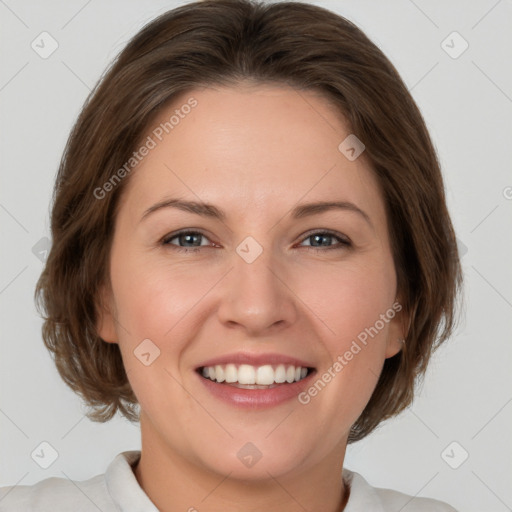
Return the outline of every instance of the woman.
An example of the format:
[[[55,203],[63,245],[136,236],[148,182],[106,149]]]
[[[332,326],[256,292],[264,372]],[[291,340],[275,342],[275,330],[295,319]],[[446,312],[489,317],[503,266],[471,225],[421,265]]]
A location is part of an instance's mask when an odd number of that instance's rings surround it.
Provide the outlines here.
[[[46,315],[42,335],[64,381],[91,407],[89,418],[107,422],[117,411],[141,425],[142,450],[119,453],[104,474],[80,483],[51,478],[33,485],[2,489],[2,510],[315,510],[341,511],[455,510],[440,501],[372,487],[362,476],[342,467],[347,444],[358,441],[411,403],[417,378],[423,376],[432,351],[451,335],[461,275],[454,233],[447,209],[439,164],[421,114],[392,64],[358,28],[343,18],[317,6],[291,2],[267,4],[241,0],[207,0],[182,6],[158,17],[133,38],[91,94],[71,134],[56,180],[52,219],[53,246],[35,292]]]

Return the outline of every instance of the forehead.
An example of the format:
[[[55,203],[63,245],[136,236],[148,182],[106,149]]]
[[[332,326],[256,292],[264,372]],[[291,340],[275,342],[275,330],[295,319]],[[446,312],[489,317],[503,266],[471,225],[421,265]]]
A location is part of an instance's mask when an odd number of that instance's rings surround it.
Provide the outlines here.
[[[154,118],[142,141],[151,140],[152,147],[136,166],[123,196],[123,203],[129,203],[129,209],[135,216],[166,195],[180,195],[190,199],[225,205],[224,209],[229,210],[231,204],[234,214],[246,214],[257,208],[267,211],[289,209],[303,198],[309,200],[341,200],[352,201],[380,216],[384,214],[384,207],[377,183],[364,154],[352,162],[337,148],[351,132],[340,112],[319,92],[275,85],[243,85],[234,87],[207,87],[194,89],[179,95]]]

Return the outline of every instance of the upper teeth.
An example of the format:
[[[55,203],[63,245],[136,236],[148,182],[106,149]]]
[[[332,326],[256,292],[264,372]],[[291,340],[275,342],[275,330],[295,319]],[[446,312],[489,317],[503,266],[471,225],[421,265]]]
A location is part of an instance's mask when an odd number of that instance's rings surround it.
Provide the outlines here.
[[[271,365],[255,366],[244,364],[238,366],[234,364],[229,364],[225,365],[219,365],[203,367],[202,372],[203,376],[212,380],[220,382],[246,384],[269,385],[276,383],[292,382],[301,380],[306,376],[308,372],[307,368],[298,366],[288,365],[286,367],[282,364],[276,366],[275,368]]]

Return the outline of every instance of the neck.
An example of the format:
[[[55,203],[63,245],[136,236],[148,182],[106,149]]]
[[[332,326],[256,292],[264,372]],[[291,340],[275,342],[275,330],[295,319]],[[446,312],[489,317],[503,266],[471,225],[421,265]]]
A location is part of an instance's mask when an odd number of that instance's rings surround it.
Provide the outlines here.
[[[138,483],[160,512],[196,512],[203,509],[213,512],[232,512],[242,510],[264,510],[268,512],[296,512],[299,508],[313,512],[339,512],[344,509],[349,495],[349,490],[342,480],[342,472],[346,443],[342,443],[326,457],[309,466],[305,465],[302,471],[294,470],[278,475],[273,475],[267,470],[268,477],[255,480],[235,478],[215,472],[165,445],[141,419],[142,446],[140,459],[133,469]]]

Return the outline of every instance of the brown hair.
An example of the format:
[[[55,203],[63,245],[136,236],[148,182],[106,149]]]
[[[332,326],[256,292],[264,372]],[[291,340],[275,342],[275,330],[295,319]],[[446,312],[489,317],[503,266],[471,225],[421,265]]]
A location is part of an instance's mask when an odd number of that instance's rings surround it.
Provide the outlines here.
[[[35,291],[38,310],[44,309],[43,341],[52,354],[61,377],[89,405],[88,417],[95,421],[108,421],[118,410],[131,421],[138,421],[136,398],[127,379],[118,344],[104,342],[97,334],[98,292],[103,283],[109,283],[109,257],[117,205],[129,175],[100,200],[96,193],[130,157],[154,116],[178,94],[206,84],[233,85],[245,80],[288,85],[298,90],[312,89],[324,93],[343,115],[351,131],[366,145],[365,154],[378,178],[386,205],[399,294],[409,326],[403,350],[386,361],[373,395],[350,431],[349,443],[367,436],[380,422],[399,413],[412,402],[415,383],[423,377],[432,352],[450,336],[456,323],[455,309],[462,278],[455,236],[447,209],[439,163],[420,111],[392,64],[364,33],[348,20],[325,9],[300,2],[263,3],[249,0],[207,0],[191,3],[166,12],[145,26],[125,47],[90,94],[71,133],[56,178],[51,216],[52,246]]]

